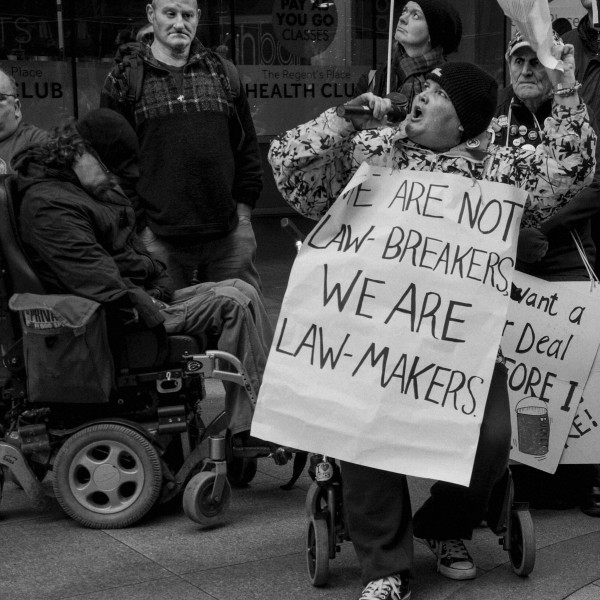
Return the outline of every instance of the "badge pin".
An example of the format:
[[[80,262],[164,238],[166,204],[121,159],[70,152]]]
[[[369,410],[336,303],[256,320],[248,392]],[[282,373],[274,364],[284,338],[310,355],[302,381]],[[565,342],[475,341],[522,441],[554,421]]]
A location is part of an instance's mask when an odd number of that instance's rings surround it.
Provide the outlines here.
[[[472,138],[466,141],[466,147],[469,149],[475,149],[479,147],[480,145],[480,140],[476,138]]]
[[[538,135],[537,131],[533,130],[528,133],[528,138],[531,140],[536,140],[538,136]]]
[[[522,138],[515,138],[512,143],[513,143],[513,146],[517,147],[521,146],[521,145],[523,142]]]
[[[511,136],[515,136],[517,133],[518,129],[516,125],[512,125],[510,128],[510,134]]]
[[[508,126],[508,119],[507,115],[500,115],[498,118],[498,125],[503,128]]]
[[[518,129],[519,135],[523,136],[527,134],[527,127],[523,125],[520,125]]]

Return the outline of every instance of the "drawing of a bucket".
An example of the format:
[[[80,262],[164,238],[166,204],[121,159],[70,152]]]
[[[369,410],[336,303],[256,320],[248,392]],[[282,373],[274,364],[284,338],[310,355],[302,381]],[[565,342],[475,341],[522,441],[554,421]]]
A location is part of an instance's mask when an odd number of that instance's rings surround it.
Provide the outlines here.
[[[518,446],[520,452],[536,456],[541,456],[548,453],[549,443],[550,425],[547,407],[545,402],[535,397],[528,397],[521,400],[517,405],[515,409],[517,416]]]

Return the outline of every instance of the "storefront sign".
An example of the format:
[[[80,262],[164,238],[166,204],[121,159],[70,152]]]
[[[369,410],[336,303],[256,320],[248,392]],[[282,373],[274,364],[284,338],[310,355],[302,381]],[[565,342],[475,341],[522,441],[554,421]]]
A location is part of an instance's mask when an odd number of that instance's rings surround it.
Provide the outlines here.
[[[24,116],[24,121],[48,129],[57,124],[65,117],[72,115],[73,100],[72,89],[70,82],[70,65],[61,61],[1,61],[1,66],[16,82]]]
[[[315,117],[326,109],[346,102],[354,96],[354,90],[360,76],[369,71],[369,66],[344,67],[338,66],[295,66],[266,66],[258,67],[240,66],[239,69],[251,109],[256,129],[259,135],[276,135]]]
[[[272,16],[275,35],[286,49],[297,56],[309,58],[318,55],[328,48],[336,34],[338,23],[337,10],[333,1],[310,0],[274,0],[273,5]]]

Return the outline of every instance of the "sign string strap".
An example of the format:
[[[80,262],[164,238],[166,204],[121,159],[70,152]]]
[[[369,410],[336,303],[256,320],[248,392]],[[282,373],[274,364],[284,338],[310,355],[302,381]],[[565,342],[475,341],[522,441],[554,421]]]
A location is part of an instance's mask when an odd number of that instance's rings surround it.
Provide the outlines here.
[[[582,242],[578,232],[575,230],[571,230],[570,232],[576,247],[585,267],[591,282],[591,288],[598,284],[600,280],[594,271],[591,265],[583,248]]]

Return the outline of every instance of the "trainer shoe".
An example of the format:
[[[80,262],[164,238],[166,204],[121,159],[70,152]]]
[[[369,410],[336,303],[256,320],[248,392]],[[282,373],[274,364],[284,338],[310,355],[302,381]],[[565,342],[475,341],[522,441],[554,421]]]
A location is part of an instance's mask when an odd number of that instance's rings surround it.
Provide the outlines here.
[[[460,580],[476,578],[476,569],[474,562],[467,549],[464,543],[461,539],[439,540],[425,539],[425,542],[437,558],[437,570],[443,575],[451,579]]]
[[[408,579],[404,579],[399,575],[394,575],[371,581],[364,589],[359,600],[409,600],[411,596],[411,592]]]

